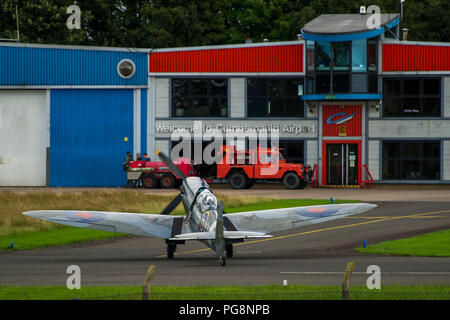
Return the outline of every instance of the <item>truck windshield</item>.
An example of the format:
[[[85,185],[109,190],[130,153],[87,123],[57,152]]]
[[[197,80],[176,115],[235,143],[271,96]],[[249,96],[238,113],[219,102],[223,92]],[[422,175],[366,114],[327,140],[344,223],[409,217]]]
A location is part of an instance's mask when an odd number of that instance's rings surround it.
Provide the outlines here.
[[[284,159],[281,153],[278,152],[274,153],[268,153],[262,152],[260,155],[260,159],[261,163],[272,163],[276,162],[280,160],[284,160]]]

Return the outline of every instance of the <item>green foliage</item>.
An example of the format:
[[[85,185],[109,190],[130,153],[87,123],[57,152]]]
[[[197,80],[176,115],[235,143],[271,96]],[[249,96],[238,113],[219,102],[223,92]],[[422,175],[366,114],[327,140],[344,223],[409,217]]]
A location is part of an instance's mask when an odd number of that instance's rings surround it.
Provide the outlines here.
[[[182,287],[162,286],[151,286],[151,300],[273,300],[342,300],[341,286],[310,286],[294,284],[286,286],[276,285],[248,286],[186,286]],[[89,300],[142,300],[142,286],[83,286],[78,290],[70,290],[65,287],[49,286],[0,286],[0,300],[68,300],[72,299]],[[365,287],[357,286],[352,286],[350,290],[350,299],[355,300],[447,300],[450,296],[450,286],[445,284],[441,285],[413,286],[382,286],[381,290],[370,290]],[[157,269],[156,278],[158,273]]]
[[[272,41],[280,41],[295,40],[304,25],[321,14],[330,13],[358,13],[360,5],[379,5],[383,13],[400,13],[400,1],[388,0],[306,0],[302,1],[276,0],[230,0],[208,1],[193,0],[187,1],[173,0],[25,0],[3,0],[0,5],[0,38],[17,38],[15,6],[18,4],[21,42],[62,44],[152,48],[242,43],[249,37],[254,42],[260,42],[266,38]],[[409,0],[404,3],[404,19],[400,26],[410,28],[409,40],[435,41],[450,42],[450,5],[448,0]],[[69,16],[66,12],[67,7],[73,4],[79,5],[81,10],[81,30],[69,30],[65,25]]]
[[[366,248],[356,248],[357,251],[365,253],[388,255],[422,256],[446,257],[450,257],[450,229],[430,233],[409,238],[382,242],[374,245],[370,245]]]

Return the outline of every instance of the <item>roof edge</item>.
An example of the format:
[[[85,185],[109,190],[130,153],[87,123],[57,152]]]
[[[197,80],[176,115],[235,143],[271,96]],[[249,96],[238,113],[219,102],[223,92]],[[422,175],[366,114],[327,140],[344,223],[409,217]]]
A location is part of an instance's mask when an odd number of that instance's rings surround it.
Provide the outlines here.
[[[109,47],[93,46],[71,45],[66,45],[44,44],[27,43],[7,42],[0,42],[0,47],[19,47],[30,48],[53,49],[77,50],[94,51],[106,51],[123,52],[127,52],[134,53],[132,52],[147,53],[153,49],[147,48],[131,48]]]

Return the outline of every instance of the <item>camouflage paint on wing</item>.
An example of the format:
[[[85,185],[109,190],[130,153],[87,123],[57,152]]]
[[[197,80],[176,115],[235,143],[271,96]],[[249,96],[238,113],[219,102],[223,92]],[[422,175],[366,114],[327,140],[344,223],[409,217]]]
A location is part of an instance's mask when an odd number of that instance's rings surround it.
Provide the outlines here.
[[[238,231],[254,231],[266,233],[291,229],[302,226],[324,222],[367,211],[376,207],[376,205],[367,203],[353,203],[349,204],[323,205],[317,206],[299,207],[276,209],[247,212],[235,213],[225,215]]]
[[[106,231],[123,233],[167,239],[171,237],[171,233],[174,216],[151,214],[128,213],[114,212],[82,211],[50,210],[43,210],[39,211],[31,211],[25,212],[22,214],[32,217],[48,221],[70,226]],[[185,230],[181,232],[191,232],[190,228],[184,226]]]

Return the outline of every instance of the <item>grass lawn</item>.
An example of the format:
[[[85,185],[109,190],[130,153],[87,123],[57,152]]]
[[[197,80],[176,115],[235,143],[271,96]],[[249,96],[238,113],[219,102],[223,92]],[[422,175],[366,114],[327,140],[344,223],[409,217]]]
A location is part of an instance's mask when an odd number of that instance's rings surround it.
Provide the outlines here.
[[[430,233],[403,239],[382,242],[377,244],[367,246],[366,248],[356,248],[357,252],[388,255],[419,256],[444,257],[450,257],[450,229]]]
[[[120,190],[118,191],[107,191],[72,193],[67,192],[59,194],[48,192],[41,192],[21,194],[9,192],[0,193],[0,250],[23,250],[88,241],[108,239],[127,236],[123,234],[69,227],[25,216],[20,213],[25,211],[46,209],[51,210],[89,210],[145,213],[159,213],[174,197],[169,195],[149,195],[137,190]],[[251,196],[245,196],[233,197],[217,194],[218,200],[224,200],[226,213],[289,207],[329,204],[330,200],[288,199],[274,199]],[[181,203],[172,214],[185,214]],[[358,201],[337,201],[333,203],[360,202]]]
[[[284,286],[278,285],[267,285],[263,286],[207,286],[185,287],[151,286],[151,300],[341,300],[341,286],[315,286],[293,285]],[[40,287],[32,286],[28,287],[6,286],[0,286],[0,300],[64,300],[77,299],[86,300],[90,299],[97,300],[142,300],[142,287],[136,286],[120,286],[96,287],[86,286],[78,290],[70,290],[64,287]],[[432,286],[385,286],[378,290],[370,290],[365,287],[353,286],[350,290],[350,298],[354,300],[405,300],[409,299],[416,300],[450,300],[450,285],[434,285]]]

